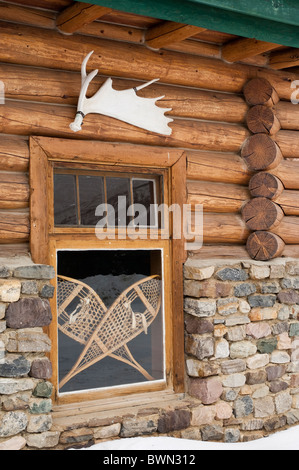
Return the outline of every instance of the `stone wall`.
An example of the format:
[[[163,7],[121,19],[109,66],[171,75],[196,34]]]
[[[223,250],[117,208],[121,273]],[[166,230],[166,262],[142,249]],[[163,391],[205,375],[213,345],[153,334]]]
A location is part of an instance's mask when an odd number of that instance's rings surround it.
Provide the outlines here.
[[[51,322],[52,318],[49,300],[54,294],[54,289],[49,282],[55,275],[54,269],[50,266],[34,265],[29,258],[25,257],[17,261],[13,259],[1,260],[0,273],[0,450],[6,449],[31,448],[31,449],[52,447],[58,443],[59,433],[51,431],[52,423],[51,411],[52,407],[52,385],[49,380],[52,374],[52,366],[47,356],[52,346],[49,338],[42,329]]]
[[[243,441],[262,437],[274,431],[299,423],[299,261],[279,259],[266,264],[248,261],[233,264],[220,262],[212,264],[191,258],[186,261],[184,269],[185,345],[188,394],[201,400],[201,404],[192,411],[191,426],[199,428],[202,439],[231,442]]]

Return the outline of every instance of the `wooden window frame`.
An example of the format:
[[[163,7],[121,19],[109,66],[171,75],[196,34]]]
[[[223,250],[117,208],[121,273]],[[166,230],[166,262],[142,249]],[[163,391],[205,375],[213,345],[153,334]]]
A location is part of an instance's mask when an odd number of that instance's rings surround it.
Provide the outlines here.
[[[65,164],[70,163],[90,168],[100,165],[104,167],[113,165],[116,171],[119,167],[134,168],[144,168],[151,172],[158,170],[166,172],[168,176],[167,199],[169,204],[178,204],[182,209],[186,201],[186,155],[182,150],[165,147],[156,147],[97,141],[75,140],[35,136],[31,136],[30,141],[30,252],[34,263],[56,265],[53,258],[54,246],[61,246],[59,239],[69,240],[71,247],[79,247],[79,238],[72,234],[72,229],[60,231],[53,227],[53,186],[52,182],[53,165],[60,163]],[[176,393],[184,393],[184,325],[183,302],[183,264],[186,258],[185,241],[182,234],[182,238],[168,241],[170,262],[168,268],[170,283],[168,287],[170,292],[171,332],[169,332],[170,344],[165,344],[168,349],[169,365],[167,371],[167,387],[172,389]],[[91,243],[90,247],[104,247],[103,241],[99,244],[92,230],[88,228],[79,235]],[[75,393],[71,399],[55,397],[57,403],[77,402],[84,397],[79,393]],[[52,341],[52,349],[58,345],[53,333],[50,325],[45,330]],[[52,312],[56,312],[56,295],[51,301]],[[99,395],[95,392],[89,394],[91,399],[95,399]],[[140,392],[150,390],[140,387]],[[53,382],[55,383],[56,377],[54,372]],[[56,278],[52,284],[56,287]],[[180,216],[183,217],[183,209]],[[183,219],[180,226],[183,227]],[[122,394],[130,392],[122,391]]]

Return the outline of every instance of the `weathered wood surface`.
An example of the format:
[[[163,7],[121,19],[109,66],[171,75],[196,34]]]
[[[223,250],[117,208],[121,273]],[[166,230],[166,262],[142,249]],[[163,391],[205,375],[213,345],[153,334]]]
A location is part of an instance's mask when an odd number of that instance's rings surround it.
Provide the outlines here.
[[[272,174],[267,172],[258,172],[250,179],[248,187],[252,197],[265,197],[271,199],[276,199],[280,196],[284,189],[283,184],[279,178]]]
[[[281,127],[280,122],[276,116],[274,110],[266,106],[262,105],[257,105],[250,108],[248,112],[246,118],[246,122],[249,129],[253,134],[260,133],[264,133],[269,135],[273,135],[277,133]]]
[[[2,134],[0,141],[0,166],[1,170],[6,171],[19,171],[24,172],[28,171],[29,167],[29,153],[28,138],[21,136],[3,136]]]
[[[247,185],[254,172],[249,169],[243,158],[237,154],[216,152],[194,151],[187,151],[187,179],[194,180],[240,184]],[[276,169],[270,170],[270,173],[277,176],[283,183],[285,189],[299,189],[299,180],[297,176],[299,171],[299,162],[295,160],[289,160],[283,159]]]
[[[281,161],[283,157],[282,151],[281,150],[274,140],[271,139],[268,135],[259,133],[251,136],[247,138],[242,147],[241,151],[241,155],[244,159],[251,170],[255,171],[264,170],[268,170],[277,167]]]
[[[28,207],[29,203],[29,185],[28,176],[23,173],[16,173],[4,172],[0,171],[0,209],[16,209]]]
[[[229,62],[235,62],[243,59],[249,57],[255,56],[279,47],[279,45],[267,42],[257,40],[253,38],[238,38],[223,45],[222,50],[222,58]]]
[[[190,25],[183,24],[170,21],[165,21],[153,26],[146,31],[144,37],[145,42],[149,48],[157,49],[162,48],[172,43],[185,39],[194,35],[198,33],[206,30],[206,28],[202,28]]]
[[[0,244],[7,243],[18,243],[23,241],[28,243],[29,235],[29,215],[28,211],[10,211],[0,210]]]
[[[248,81],[245,85],[243,91],[246,102],[251,106],[259,105],[263,105],[271,107],[278,103],[279,97],[274,87],[270,84],[268,80],[264,78],[254,78]]]
[[[64,10],[57,16],[56,23],[57,28],[61,31],[65,33],[73,33],[83,26],[92,22],[98,18],[112,11],[110,8],[100,6],[81,2],[76,2]]]
[[[246,202],[242,209],[241,213],[246,225],[249,229],[254,231],[261,230],[270,230],[278,226],[284,216],[284,214],[280,206],[274,202],[267,198],[263,197],[258,197],[250,200]]]
[[[157,53],[138,45],[119,42],[116,47],[113,41],[77,35],[71,36],[63,36],[55,31],[2,22],[1,28],[0,61],[5,62],[26,65],[38,66],[66,70],[79,71],[83,57],[91,50],[95,51],[89,62],[90,68],[98,68],[103,75],[122,76],[128,78],[134,77],[141,80],[147,80],[160,77],[161,82],[210,89],[212,83],[218,91],[241,93],[244,86],[248,80],[257,76],[268,80],[276,90],[281,99],[289,100],[292,93],[290,82],[296,79],[296,75],[288,72],[272,72],[268,70],[244,64],[226,64],[221,60],[167,51]],[[61,50],[61,54],[57,54],[57,49]]]
[[[281,255],[285,247],[284,241],[277,235],[273,233],[265,231],[256,231],[249,235],[246,244],[246,248],[249,254],[252,259],[262,261],[266,261],[277,257]]]

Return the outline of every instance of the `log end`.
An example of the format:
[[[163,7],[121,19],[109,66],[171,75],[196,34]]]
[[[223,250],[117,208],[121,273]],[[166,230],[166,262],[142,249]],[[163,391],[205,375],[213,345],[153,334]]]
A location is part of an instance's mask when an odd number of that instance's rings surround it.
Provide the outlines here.
[[[274,228],[279,225],[284,215],[284,213],[280,206],[272,201],[264,197],[259,197],[252,199],[245,204],[242,209],[242,216],[248,228],[255,231],[260,230],[270,230]]]
[[[262,78],[254,78],[245,85],[243,89],[244,96],[247,102],[250,106],[261,105],[269,106],[270,107],[274,105],[279,101],[279,97],[276,91],[272,85],[266,79]]]
[[[260,172],[251,177],[249,184],[249,190],[252,197],[264,197],[270,199],[276,199],[281,194],[284,189],[283,184],[279,178],[274,175],[270,173],[264,172]]]
[[[269,136],[263,133],[259,133],[251,136],[246,139],[242,147],[241,151],[241,155],[244,159],[249,169],[254,171],[258,171],[272,169],[278,166],[283,158],[282,154],[278,146],[274,140]]]
[[[280,123],[278,119],[275,115],[272,109],[264,105],[256,105],[249,109],[246,118],[247,125],[250,131],[255,134],[260,133],[264,133],[269,135],[273,135],[279,131],[280,127]]]
[[[252,259],[262,261],[266,261],[277,257],[281,255],[285,245],[284,241],[277,235],[270,232],[264,231],[257,231],[248,236],[246,247],[248,253]]]

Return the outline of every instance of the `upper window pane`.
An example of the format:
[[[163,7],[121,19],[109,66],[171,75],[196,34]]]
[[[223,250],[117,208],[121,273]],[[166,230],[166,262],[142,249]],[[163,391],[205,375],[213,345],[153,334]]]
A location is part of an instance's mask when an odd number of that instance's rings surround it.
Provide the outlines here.
[[[135,211],[138,211],[138,205],[141,205],[146,213],[145,219],[146,219],[142,225],[153,226],[157,226],[157,220],[155,202],[155,181],[146,179],[135,179],[135,177],[132,181],[133,201]]]
[[[107,204],[111,205],[114,210],[115,218],[112,219],[112,211],[108,212],[108,224],[112,226],[126,226],[130,222],[130,218],[126,215],[128,208],[131,204],[130,185],[130,178],[108,177],[106,178],[107,198]]]
[[[79,175],[79,189],[80,211],[80,217],[81,225],[89,225],[94,226],[98,221],[98,217],[95,216],[95,212],[97,205],[105,203],[104,188],[104,184],[103,177],[97,176]]]
[[[54,174],[54,221],[55,225],[78,225],[77,210],[76,185],[76,179],[75,175],[67,174]]]

